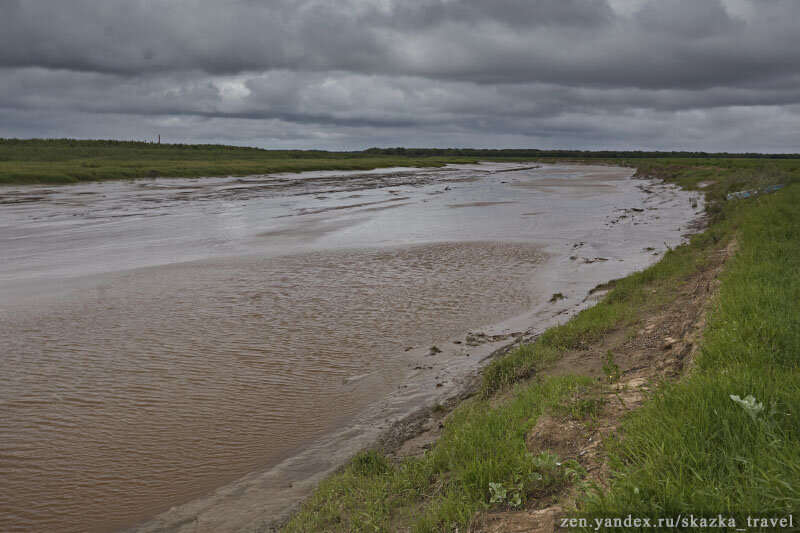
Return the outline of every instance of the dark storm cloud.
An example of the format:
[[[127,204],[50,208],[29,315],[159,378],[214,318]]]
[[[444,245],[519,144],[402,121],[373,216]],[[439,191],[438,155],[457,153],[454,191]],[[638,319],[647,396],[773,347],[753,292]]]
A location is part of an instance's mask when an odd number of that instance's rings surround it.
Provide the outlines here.
[[[800,81],[800,52],[795,44],[800,20],[800,2],[789,0],[333,0],[102,0],[0,0],[0,136],[78,135],[135,138],[165,130],[176,139],[331,148],[360,148],[381,142],[393,145],[543,146],[668,148],[692,141],[697,149],[792,150],[791,128],[797,125]]]
[[[56,4],[32,0],[8,0],[0,24],[0,65],[16,67],[34,66],[133,75],[149,72],[194,70],[217,74],[286,67],[327,68],[334,65],[351,66],[357,64],[361,56],[379,56],[373,37],[361,25],[356,14],[350,11],[346,3],[273,1],[269,2],[188,0],[165,1],[122,0],[60,0]]]
[[[422,1],[399,2],[394,3],[386,10],[376,10],[369,15],[370,22],[378,25],[414,31],[448,23],[464,23],[473,27],[483,22],[494,22],[518,29],[527,29],[550,25],[565,27],[593,27],[609,21],[613,18],[613,12],[605,0],[541,0],[537,2],[521,2],[517,0],[495,0],[491,2],[480,0],[464,0],[460,2],[448,2],[440,0],[420,0]]]
[[[34,66],[136,75],[147,72],[194,70],[216,75],[284,68],[304,70],[339,70],[498,82],[528,81],[651,86],[713,85],[742,81],[757,75],[771,76],[800,65],[794,43],[800,7],[799,2],[764,1],[749,21],[735,17],[717,0],[665,0],[647,3],[632,17],[617,16],[605,0],[503,0],[488,2],[481,0],[328,1],[312,0],[253,2],[243,0],[223,2],[206,0],[161,2],[126,0],[61,0],[57,3],[28,0],[6,0],[2,11],[0,65],[14,67]]]

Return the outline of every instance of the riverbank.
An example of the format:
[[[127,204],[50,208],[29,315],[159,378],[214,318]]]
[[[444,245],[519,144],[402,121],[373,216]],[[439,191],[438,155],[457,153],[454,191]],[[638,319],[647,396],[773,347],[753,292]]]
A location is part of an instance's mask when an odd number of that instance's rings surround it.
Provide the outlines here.
[[[328,328],[320,338],[315,327],[299,345],[312,354],[321,339],[329,346],[344,346],[349,353],[346,361],[362,361],[344,385],[348,402],[365,397],[364,384],[377,375],[387,375],[386,369],[370,374],[381,357],[407,364],[407,379],[387,388],[353,423],[343,423],[332,433],[318,436],[281,463],[263,468],[187,504],[179,505],[140,525],[134,531],[192,530],[203,531],[237,530],[276,519],[307,495],[320,476],[344,464],[357,451],[376,442],[392,423],[423,407],[448,402],[447,398],[460,395],[462,384],[475,369],[485,365],[488,354],[514,339],[530,337],[587,305],[587,292],[598,283],[633,272],[654,262],[654,255],[680,243],[689,221],[696,217],[703,204],[692,207],[696,196],[649,180],[632,179],[632,169],[589,166],[546,165],[533,169],[519,169],[519,165],[482,165],[468,171],[450,167],[451,179],[413,194],[414,187],[401,196],[420,195],[418,211],[409,206],[379,213],[397,223],[379,223],[378,227],[401,228],[419,238],[422,228],[433,232],[431,238],[470,236],[492,241],[505,238],[506,243],[466,242],[425,246],[434,253],[418,255],[423,249],[392,246],[380,256],[414,253],[409,263],[416,266],[406,283],[394,273],[408,270],[375,262],[362,254],[314,256],[312,263],[323,269],[307,277],[312,280],[309,294],[318,295],[341,283],[327,277],[331,271],[344,280],[353,273],[366,272],[372,280],[392,278],[391,287],[403,287],[402,293],[383,298],[379,286],[357,296],[358,308],[376,307],[376,318],[368,333],[369,345],[361,343],[364,320],[353,330]],[[442,318],[453,315],[464,319],[479,313],[471,325],[452,338],[444,334]],[[454,274],[462,263],[471,277],[462,276],[457,283],[438,284],[439,272]],[[320,409],[300,404],[289,412],[301,419],[319,415]],[[490,323],[492,302],[498,302],[509,312],[501,323]],[[530,307],[513,317],[514,302],[530,292]],[[342,314],[340,298],[338,308],[313,313],[331,317],[362,313],[356,309]],[[403,343],[395,334],[410,329],[417,338]],[[304,404],[322,392],[321,383],[308,398],[308,385],[303,387]],[[312,384],[323,368],[315,364],[305,381]],[[302,307],[309,297],[292,299],[293,307]],[[296,371],[305,367],[305,356],[292,365]],[[392,440],[397,444],[409,435],[404,430]],[[407,297],[422,290],[423,299],[410,301]],[[257,271],[272,280],[271,270],[261,267]],[[476,253],[486,249],[487,267]],[[387,240],[395,244],[406,239],[400,235]],[[465,303],[454,312],[448,310],[457,302]],[[295,438],[296,428],[280,440]],[[534,247],[522,244],[533,239],[540,244]],[[549,301],[559,291],[564,298]],[[425,172],[416,180],[423,184]]]
[[[166,179],[79,184],[65,187],[17,186],[3,189],[3,196],[18,202],[2,209],[0,245],[7,253],[0,274],[0,337],[6,340],[3,373],[10,379],[0,398],[9,414],[0,430],[0,442],[26,444],[24,456],[10,448],[1,473],[10,488],[0,500],[0,521],[12,528],[67,531],[108,530],[144,522],[156,532],[189,519],[188,531],[231,530],[278,516],[304,496],[306,484],[346,462],[396,421],[421,407],[442,402],[493,348],[555,315],[559,322],[597,284],[642,268],[681,239],[687,225],[703,207],[696,194],[632,177],[633,169],[603,166],[513,164],[454,165],[444,169],[405,169],[192,180]],[[78,499],[70,489],[77,482],[87,488]],[[58,455],[50,453],[52,441],[59,441]]]
[[[411,157],[396,155],[371,154],[362,152],[334,152],[303,150],[267,150],[255,148],[217,145],[192,145],[118,141],[88,141],[65,139],[44,140],[40,139],[28,140],[0,139],[0,185],[41,184],[64,184],[121,179],[168,177],[250,176],[280,173],[328,170],[366,170],[391,167],[441,167],[448,163],[476,163],[480,157],[436,156]]]
[[[61,184],[115,180],[143,179],[160,177],[191,178],[218,176],[259,176],[269,174],[311,171],[349,171],[396,167],[440,168],[448,164],[472,164],[481,161],[508,162],[553,162],[564,161],[592,164],[625,164],[642,168],[672,168],[678,166],[700,167],[749,168],[756,166],[786,167],[796,161],[797,154],[743,154],[680,152],[602,151],[515,149],[469,149],[373,148],[362,151],[336,152],[313,150],[270,150],[241,146],[159,143],[131,141],[59,139],[0,139],[0,185]]]
[[[673,518],[682,513],[734,516],[779,515],[800,507],[800,436],[790,414],[798,412],[800,399],[791,385],[798,373],[800,283],[794,276],[800,257],[796,206],[800,195],[795,185],[769,196],[727,202],[726,193],[799,180],[798,161],[648,161],[636,163],[642,175],[653,175],[688,188],[706,190],[710,228],[668,253],[654,266],[610,285],[608,293],[599,304],[492,363],[485,371],[480,391],[450,412],[434,408],[441,434],[424,454],[391,459],[378,449],[357,455],[344,470],[324,481],[299,513],[284,528],[288,531],[410,530],[427,531],[471,527],[473,531],[552,530],[557,516],[608,517],[637,513],[650,518]],[[727,259],[717,297],[712,281]],[[621,413],[640,404],[644,404],[619,422]],[[752,394],[756,403],[736,402]]]

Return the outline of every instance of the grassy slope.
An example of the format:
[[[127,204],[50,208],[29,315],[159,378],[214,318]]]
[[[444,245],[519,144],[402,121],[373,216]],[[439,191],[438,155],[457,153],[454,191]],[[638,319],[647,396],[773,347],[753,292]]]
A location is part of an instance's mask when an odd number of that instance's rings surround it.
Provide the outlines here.
[[[576,404],[576,391],[591,391],[596,384],[577,375],[526,380],[569,348],[584,345],[616,327],[637,322],[648,310],[668,300],[677,284],[706,260],[706,255],[735,236],[741,249],[726,274],[694,375],[678,384],[668,385],[624,423],[621,440],[610,451],[618,473],[610,492],[590,497],[582,511],[587,516],[618,516],[632,512],[650,516],[673,516],[681,512],[735,512],[749,509],[775,513],[800,508],[800,433],[795,419],[800,401],[796,389],[800,341],[800,280],[795,276],[800,260],[800,215],[792,209],[800,199],[798,184],[768,197],[732,202],[721,201],[725,192],[772,183],[792,183],[800,180],[799,161],[733,161],[650,160],[635,162],[644,173],[655,173],[692,189],[700,180],[716,179],[709,192],[712,227],[670,253],[651,268],[618,281],[601,303],[583,312],[567,324],[551,329],[534,344],[520,348],[487,367],[481,393],[457,408],[447,422],[443,436],[424,457],[393,464],[374,451],[358,455],[341,473],[328,478],[287,526],[286,531],[342,530],[372,531],[391,530],[434,531],[465,526],[474,512],[490,506],[490,482],[503,482],[508,487],[544,468],[525,451],[524,435],[541,413],[550,410],[583,414],[594,408],[583,392]],[[776,402],[776,414],[753,421],[728,395],[754,395],[759,401]],[[550,472],[539,485],[525,485],[522,496],[535,496],[558,485],[559,474]]]
[[[281,151],[214,145],[180,145],[114,141],[42,140],[0,140],[0,184],[59,183],[159,176],[164,177],[188,177],[234,175],[247,175],[314,170],[366,170],[380,167],[403,166],[442,166],[448,162],[473,162],[477,158],[461,157],[411,157],[345,152],[301,151]]]
[[[611,491],[591,499],[585,510],[586,515],[618,516],[630,513],[646,516],[676,517],[680,514],[739,516],[783,515],[800,509],[800,397],[797,386],[800,381],[800,240],[800,186],[795,185],[775,195],[734,203],[725,209],[726,223],[737,236],[739,251],[729,264],[709,321],[695,370],[688,378],[664,388],[626,422],[620,441],[610,448],[619,473]],[[753,419],[729,397],[753,395],[766,409]]]

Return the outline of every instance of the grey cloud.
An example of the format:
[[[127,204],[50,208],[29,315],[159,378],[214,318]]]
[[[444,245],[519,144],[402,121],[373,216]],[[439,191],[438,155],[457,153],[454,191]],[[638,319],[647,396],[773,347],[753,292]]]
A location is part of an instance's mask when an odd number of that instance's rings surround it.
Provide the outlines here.
[[[136,138],[157,130],[174,139],[278,146],[357,149],[377,144],[612,148],[616,147],[769,150],[792,145],[800,101],[800,52],[795,45],[800,18],[800,2],[789,0],[494,0],[230,0],[226,1],[66,0],[0,0],[0,136],[76,135]]]
[[[480,116],[500,117],[505,121],[527,117],[545,117],[567,112],[591,112],[597,109],[619,112],[629,109],[647,109],[673,111],[739,106],[780,106],[800,103],[800,74],[793,77],[795,83],[773,89],[720,87],[705,90],[577,87],[552,84],[529,83],[492,85],[450,81],[445,82],[417,77],[369,76],[343,72],[323,73],[296,72],[284,70],[255,75],[230,77],[212,77],[187,74],[139,78],[38,69],[0,70],[5,83],[0,88],[0,107],[59,111],[74,110],[90,113],[123,113],[149,115],[189,115],[262,119],[279,118],[286,121],[386,125],[458,122]]]
[[[647,3],[633,18],[617,15],[605,0],[501,0],[493,3],[480,0],[372,0],[282,0],[266,2],[201,0],[176,2],[61,0],[56,4],[22,0],[5,4],[7,12],[0,23],[0,65],[15,67],[35,66],[136,75],[146,72],[195,70],[216,75],[283,68],[321,71],[336,70],[476,81],[487,83],[525,81],[654,87],[682,85],[707,86],[744,82],[755,76],[774,78],[787,68],[800,68],[800,55],[794,45],[800,3],[782,0],[762,2],[750,21],[732,16],[718,0],[665,0]]]
[[[0,20],[0,65],[16,67],[38,67],[135,75],[142,73],[181,70],[198,70],[218,74],[286,67],[325,68],[332,65],[349,66],[362,54],[379,55],[369,31],[364,31],[345,3],[306,1],[273,1],[266,3],[241,1],[215,2],[204,0],[175,2],[63,0],[55,4],[20,0],[19,4]]]
[[[717,35],[733,35],[740,34],[745,29],[745,22],[732,16],[718,0],[662,0],[664,1],[647,3],[635,16],[635,20],[644,32],[655,32],[682,39],[705,39]]]
[[[423,1],[397,2],[391,4],[388,11],[370,13],[369,22],[413,31],[453,22],[464,23],[471,27],[482,22],[491,21],[517,29],[528,29],[543,26],[592,27],[608,22],[613,18],[613,12],[605,0],[541,0],[537,2],[528,2],[516,0],[495,0],[491,2],[480,0],[466,0],[459,2],[436,0],[421,0]],[[387,23],[387,13],[391,19],[391,23]]]

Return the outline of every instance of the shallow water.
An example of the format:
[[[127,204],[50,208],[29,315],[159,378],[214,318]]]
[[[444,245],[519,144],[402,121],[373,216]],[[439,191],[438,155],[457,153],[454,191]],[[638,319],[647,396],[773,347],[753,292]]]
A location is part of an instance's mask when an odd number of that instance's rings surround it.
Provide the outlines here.
[[[693,214],[686,193],[632,179],[628,169],[554,166],[535,168],[493,164],[430,170],[393,169],[363,173],[315,173],[242,179],[161,180],[91,184],[57,188],[22,187],[0,190],[0,376],[0,531],[101,531],[129,526],[261,468],[262,472],[359,421],[352,433],[363,433],[382,417],[375,405],[384,402],[398,415],[429,399],[434,391],[418,392],[420,361],[443,390],[455,385],[460,369],[475,369],[477,350],[468,364],[463,349],[450,345],[440,355],[428,356],[428,347],[538,308],[558,288],[574,300],[598,282],[646,265],[655,258],[649,248],[676,244]],[[305,474],[321,469],[310,455],[299,463]],[[285,473],[277,481],[288,486],[296,473]]]

